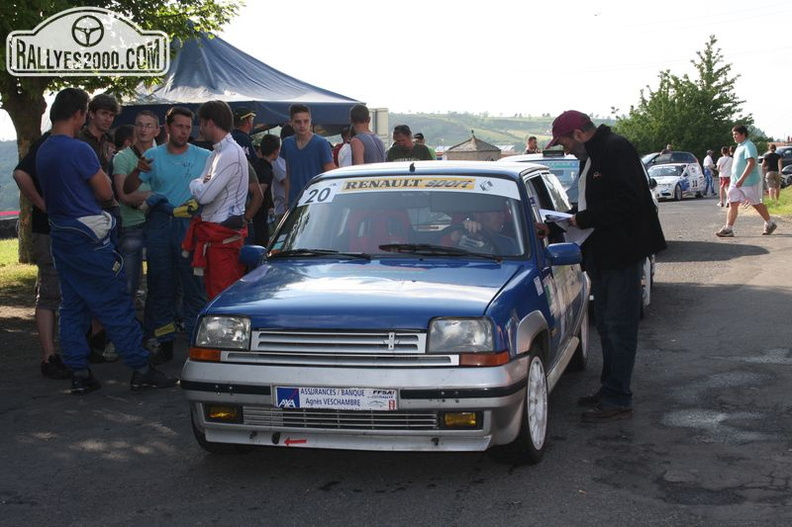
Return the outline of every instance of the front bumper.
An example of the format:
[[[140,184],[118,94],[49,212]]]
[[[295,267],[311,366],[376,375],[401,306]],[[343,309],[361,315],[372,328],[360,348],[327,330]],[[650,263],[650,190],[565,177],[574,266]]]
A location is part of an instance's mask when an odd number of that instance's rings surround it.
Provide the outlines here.
[[[509,443],[517,436],[523,411],[528,358],[522,358],[498,367],[474,368],[379,368],[280,366],[187,361],[183,369],[181,385],[191,405],[192,416],[196,429],[204,434],[207,442],[251,445],[364,450],[415,451],[481,451],[495,445]],[[275,394],[277,386],[301,387],[397,389],[396,408],[388,411],[372,410],[348,410],[277,407]],[[240,422],[219,422],[207,418],[207,406],[226,405],[241,409]],[[445,413],[473,412],[477,417],[477,426],[468,428],[450,427],[443,422]]]

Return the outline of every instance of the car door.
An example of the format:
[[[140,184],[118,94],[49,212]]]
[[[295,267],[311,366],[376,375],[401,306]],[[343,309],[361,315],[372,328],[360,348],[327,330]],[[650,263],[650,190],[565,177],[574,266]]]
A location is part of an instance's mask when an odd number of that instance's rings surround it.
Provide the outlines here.
[[[585,306],[584,289],[579,265],[567,266],[552,266],[546,258],[543,249],[551,242],[565,242],[563,233],[556,232],[542,242],[542,246],[535,250],[543,287],[548,299],[548,322],[552,321],[551,334],[554,352],[563,349],[574,330],[575,317]],[[540,209],[562,212],[570,210],[567,195],[554,175],[548,171],[543,170],[532,173],[523,179],[531,204],[531,221],[542,217]],[[558,357],[554,356],[549,363],[554,364]]]

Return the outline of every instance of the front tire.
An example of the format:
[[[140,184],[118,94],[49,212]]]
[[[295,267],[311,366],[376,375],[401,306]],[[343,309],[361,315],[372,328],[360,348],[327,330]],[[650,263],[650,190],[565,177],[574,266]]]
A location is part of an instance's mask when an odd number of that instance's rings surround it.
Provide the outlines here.
[[[540,356],[533,351],[528,366],[528,373],[520,429],[514,441],[506,445],[494,447],[491,451],[493,459],[500,462],[518,465],[538,463],[542,458],[546,444],[548,421],[548,388],[544,365]]]
[[[680,201],[682,198],[682,190],[680,186],[676,185],[673,192],[673,200],[676,201]]]
[[[641,279],[642,285],[642,300],[640,308],[640,319],[643,320],[648,312],[648,308],[651,302],[651,297],[653,284],[652,271],[652,264],[650,258],[645,258]]]

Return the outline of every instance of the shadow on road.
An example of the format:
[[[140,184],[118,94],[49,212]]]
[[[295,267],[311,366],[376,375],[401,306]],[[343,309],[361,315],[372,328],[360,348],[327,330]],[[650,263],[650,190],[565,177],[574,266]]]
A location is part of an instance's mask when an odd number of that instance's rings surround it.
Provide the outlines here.
[[[742,257],[769,254],[768,250],[760,246],[743,244],[727,243],[715,241],[711,242],[699,241],[668,241],[668,248],[657,255],[657,262],[672,262],[676,263],[685,262],[725,261]]]

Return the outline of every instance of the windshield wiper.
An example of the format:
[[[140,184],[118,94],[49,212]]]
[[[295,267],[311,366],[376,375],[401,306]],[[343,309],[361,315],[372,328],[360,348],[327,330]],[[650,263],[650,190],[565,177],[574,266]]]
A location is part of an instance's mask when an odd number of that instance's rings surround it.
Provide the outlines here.
[[[484,254],[470,251],[466,249],[438,245],[428,244],[395,243],[380,245],[379,249],[390,252],[407,253],[419,255],[434,255],[457,256],[473,256],[500,261],[503,257],[488,254]]]
[[[286,257],[308,257],[329,256],[356,259],[361,258],[369,260],[372,258],[369,254],[361,252],[344,252],[328,249],[317,249],[301,248],[299,249],[295,249],[276,252],[271,253],[269,258]]]

